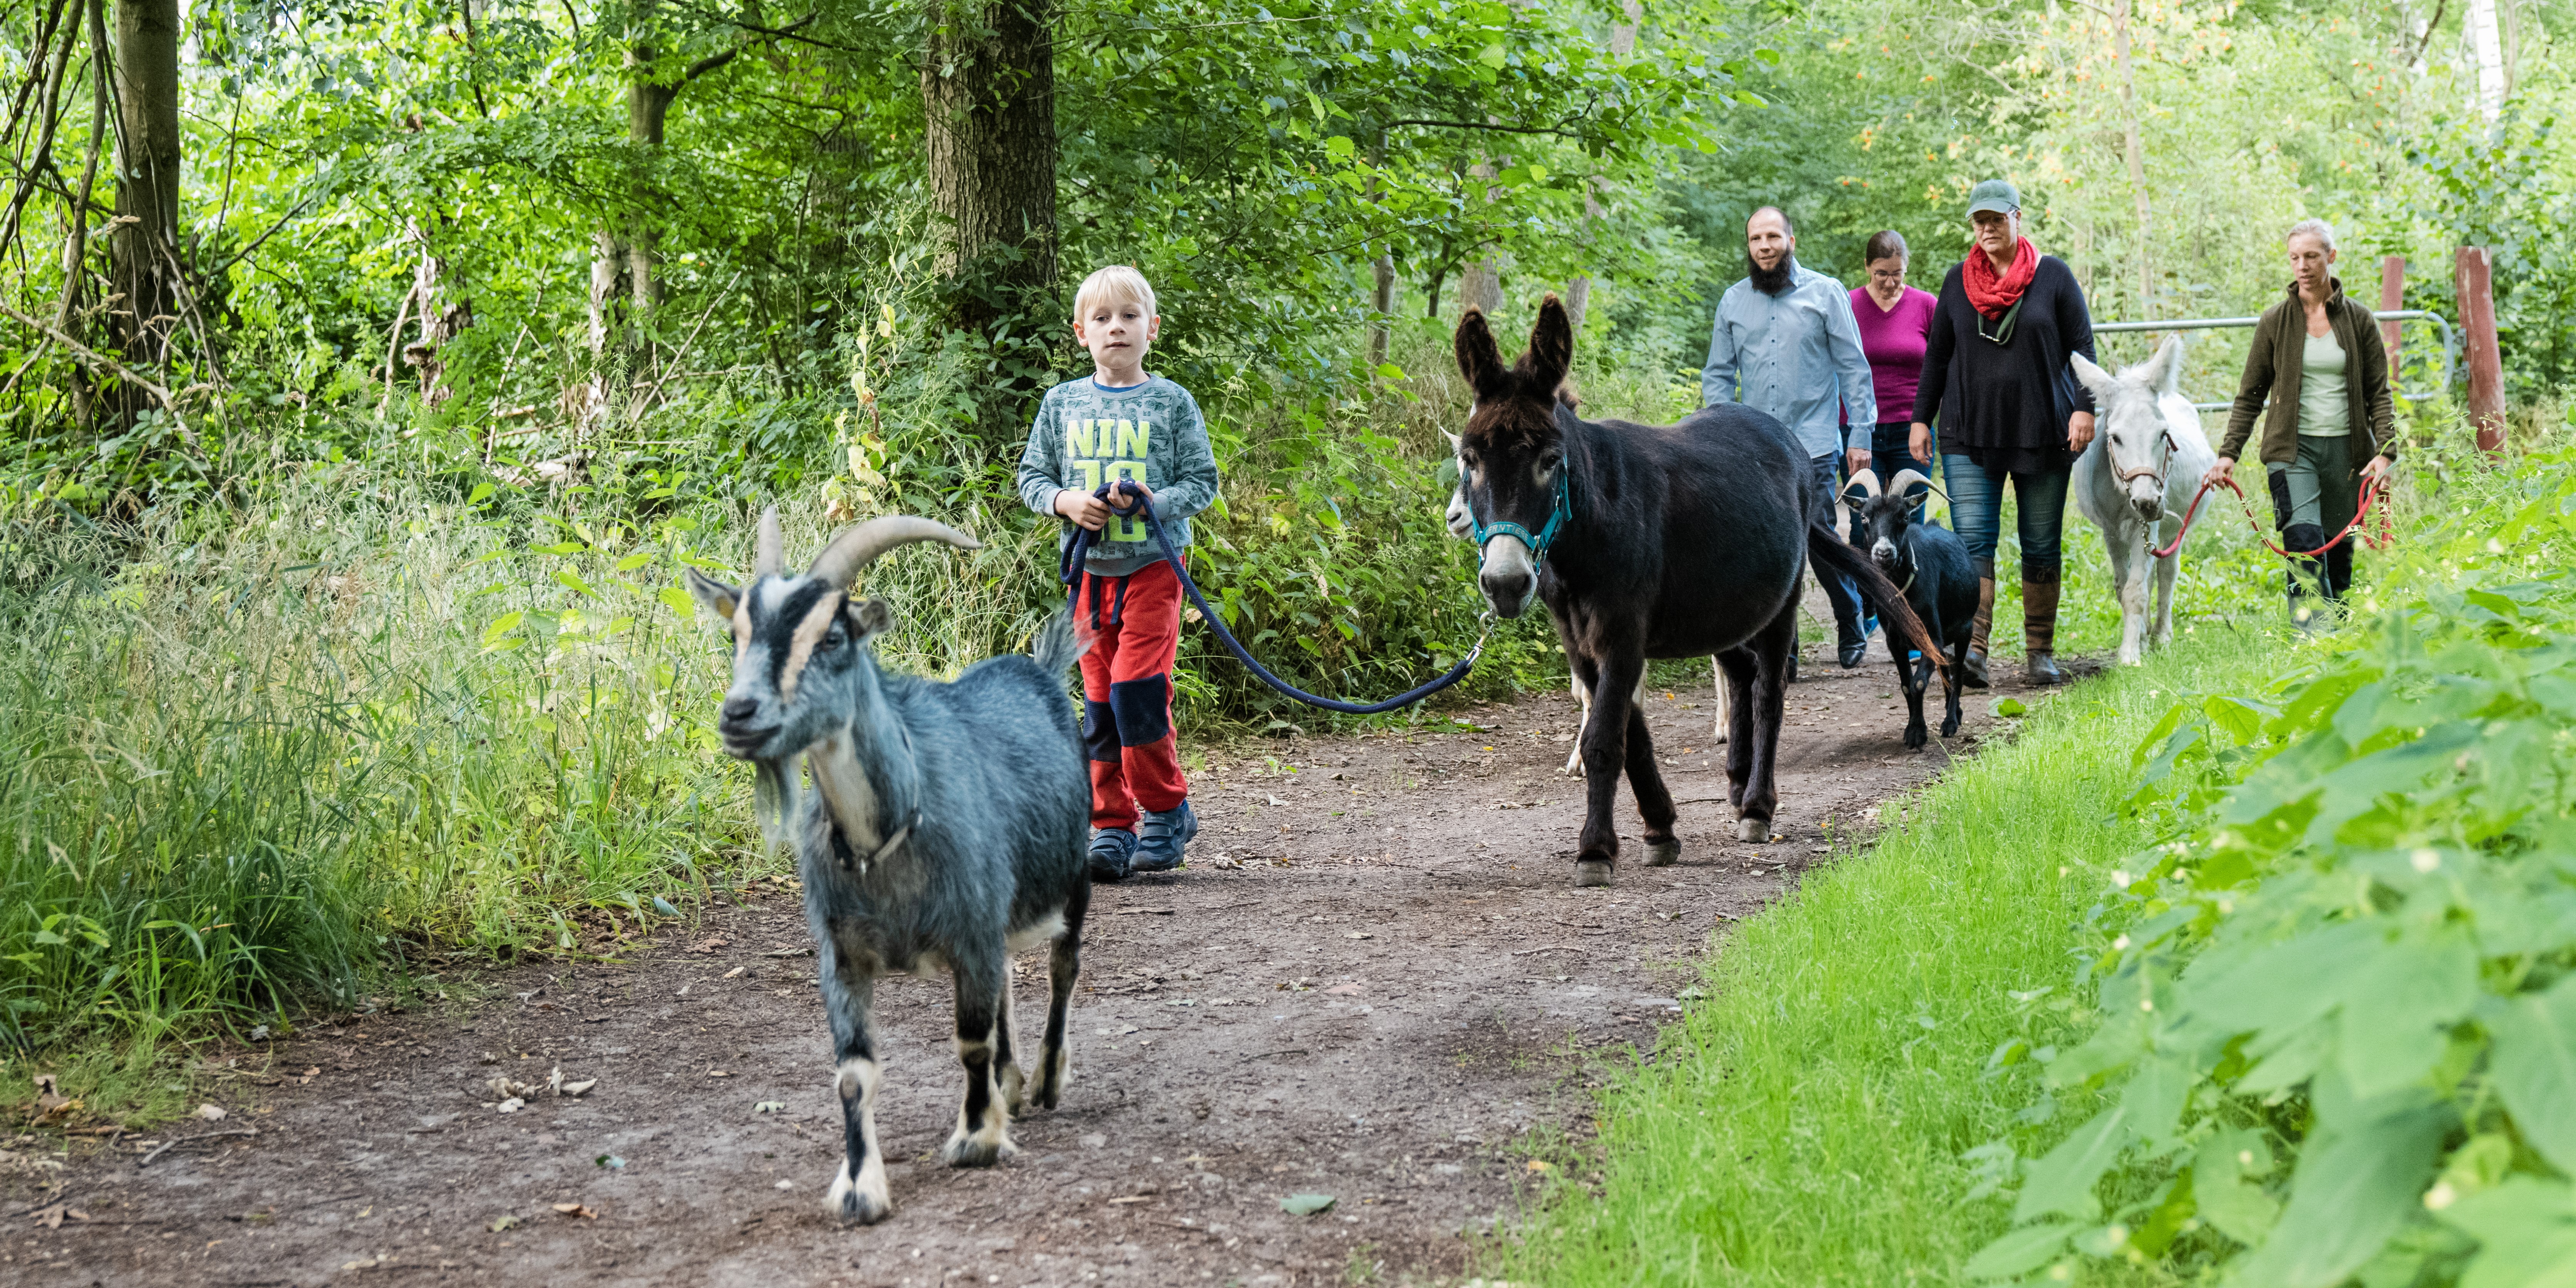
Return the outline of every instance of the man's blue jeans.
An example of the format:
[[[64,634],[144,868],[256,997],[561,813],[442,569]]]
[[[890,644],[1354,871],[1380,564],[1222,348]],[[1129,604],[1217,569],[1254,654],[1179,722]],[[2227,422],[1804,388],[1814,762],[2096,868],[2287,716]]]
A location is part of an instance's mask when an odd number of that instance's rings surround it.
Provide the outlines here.
[[[1814,568],[1819,585],[1825,592],[1833,611],[1838,633],[1838,644],[1850,644],[1863,638],[1861,623],[1861,601],[1856,587],[1850,580],[1819,565]],[[1819,506],[1817,516],[1829,527],[1835,526],[1834,514],[1844,508],[1839,497],[1841,469],[1845,455],[1838,451],[1811,458],[1812,473]]]

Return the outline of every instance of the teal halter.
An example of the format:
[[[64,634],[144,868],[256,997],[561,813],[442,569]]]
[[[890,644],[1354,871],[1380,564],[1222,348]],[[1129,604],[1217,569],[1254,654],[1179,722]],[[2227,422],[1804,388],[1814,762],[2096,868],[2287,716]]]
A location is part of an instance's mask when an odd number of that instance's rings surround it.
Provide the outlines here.
[[[1535,537],[1522,525],[1509,521],[1499,521],[1489,524],[1477,520],[1469,506],[1469,514],[1474,538],[1480,552],[1492,535],[1510,536],[1530,549],[1533,572],[1541,564],[1549,547],[1558,535],[1571,512],[1569,484],[1572,463],[1569,457],[1560,463],[1549,516]]]

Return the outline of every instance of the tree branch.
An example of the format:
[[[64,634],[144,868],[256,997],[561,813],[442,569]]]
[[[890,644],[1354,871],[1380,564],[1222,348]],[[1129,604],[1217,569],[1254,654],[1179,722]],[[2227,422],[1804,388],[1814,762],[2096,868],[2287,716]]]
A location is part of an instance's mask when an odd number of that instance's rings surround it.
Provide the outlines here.
[[[180,418],[174,396],[167,388],[134,371],[120,362],[95,351],[63,334],[51,325],[29,316],[1,299],[0,311],[66,348],[90,366],[106,370],[123,380],[147,391],[170,413],[191,446],[195,446],[195,436]]]
[[[739,46],[702,58],[690,65],[673,88],[687,85],[698,78],[721,68],[733,61],[742,50]],[[728,23],[745,31],[777,38],[795,38],[793,32],[812,23],[820,16],[818,10],[781,28],[769,28],[728,18]]]
[[[1562,124],[1554,126],[1521,126],[1495,123],[1411,118],[1390,120],[1385,123],[1388,128],[1405,127],[1422,127],[1488,131],[1528,135],[1549,135],[1568,138],[1582,138],[1581,132],[1565,128]]]

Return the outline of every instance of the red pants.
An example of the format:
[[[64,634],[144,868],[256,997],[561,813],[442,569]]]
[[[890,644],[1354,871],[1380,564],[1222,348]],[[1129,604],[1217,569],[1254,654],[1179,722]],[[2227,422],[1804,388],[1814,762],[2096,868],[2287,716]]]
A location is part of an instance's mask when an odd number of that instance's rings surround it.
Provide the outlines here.
[[[1076,624],[1091,643],[1081,662],[1085,710],[1084,738],[1092,786],[1092,825],[1096,828],[1133,829],[1140,808],[1159,812],[1178,808],[1189,787],[1179,764],[1171,717],[1171,671],[1176,653],[1183,593],[1171,563],[1159,561],[1125,577],[1103,577],[1084,572],[1078,581],[1074,605]]]

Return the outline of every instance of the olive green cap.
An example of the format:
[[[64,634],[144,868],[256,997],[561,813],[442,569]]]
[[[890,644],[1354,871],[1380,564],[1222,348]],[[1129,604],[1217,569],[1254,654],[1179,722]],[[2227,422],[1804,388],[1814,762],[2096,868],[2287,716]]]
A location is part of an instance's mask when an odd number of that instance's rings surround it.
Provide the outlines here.
[[[1968,213],[1972,215],[1981,212],[2013,213],[2021,210],[2021,197],[2015,185],[2003,179],[1990,179],[1976,184],[1972,190]]]

